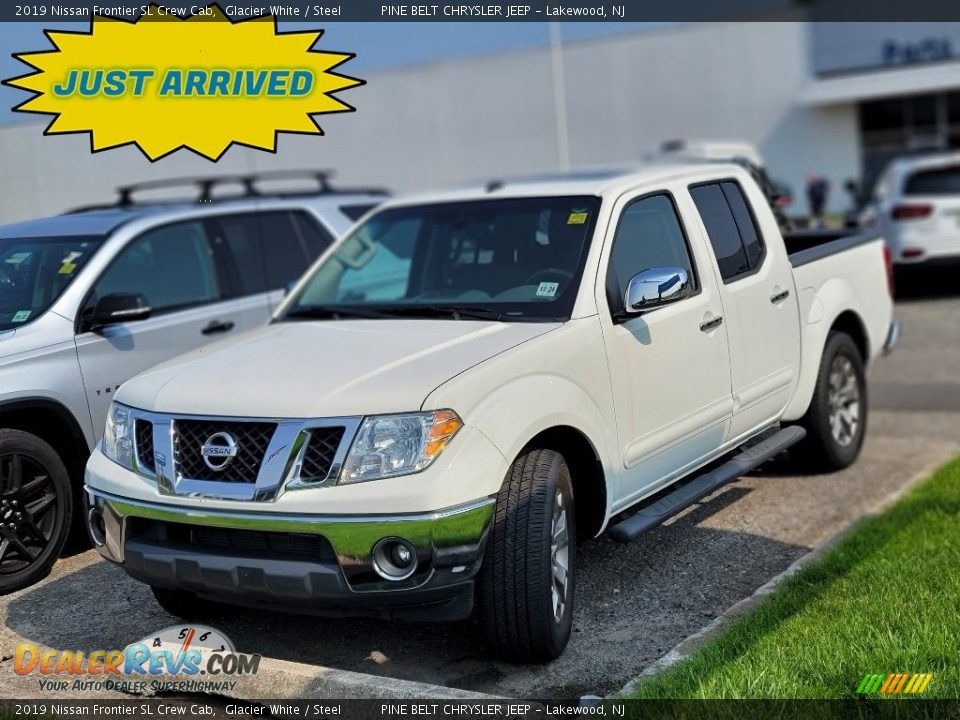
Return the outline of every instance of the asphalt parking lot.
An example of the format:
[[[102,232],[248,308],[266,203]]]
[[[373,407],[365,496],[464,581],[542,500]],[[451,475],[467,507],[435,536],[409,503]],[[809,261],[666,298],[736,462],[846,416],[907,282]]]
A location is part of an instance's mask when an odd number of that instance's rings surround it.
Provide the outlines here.
[[[899,349],[876,363],[869,378],[872,412],[864,454],[856,465],[843,473],[813,477],[793,476],[788,465],[776,464],[730,485],[667,524],[625,546],[603,538],[581,546],[574,632],[565,655],[548,666],[517,666],[485,659],[476,626],[469,622],[445,625],[410,625],[361,620],[329,620],[246,610],[215,623],[244,651],[295,663],[284,668],[329,668],[512,697],[575,697],[587,693],[604,694],[618,689],[656,659],[803,556],[918,477],[960,451],[960,294],[953,271],[944,271],[932,286],[928,280],[909,281],[896,310],[905,325]],[[0,599],[0,667],[10,661],[16,643],[25,640],[56,648],[118,648],[174,621],[156,606],[148,589],[87,551],[59,561],[52,575],[39,585]],[[0,670],[0,697],[24,697],[24,679]],[[278,695],[297,691],[276,687]]]

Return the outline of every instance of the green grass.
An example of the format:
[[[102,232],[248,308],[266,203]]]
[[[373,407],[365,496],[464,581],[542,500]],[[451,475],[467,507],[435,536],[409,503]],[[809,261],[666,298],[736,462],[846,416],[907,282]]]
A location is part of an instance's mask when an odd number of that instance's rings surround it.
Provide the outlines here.
[[[880,515],[866,519],[821,559],[782,583],[773,594],[686,660],[639,685],[635,698],[854,698],[856,687],[866,673],[931,672],[934,676],[923,698],[960,698],[960,461],[957,457]]]

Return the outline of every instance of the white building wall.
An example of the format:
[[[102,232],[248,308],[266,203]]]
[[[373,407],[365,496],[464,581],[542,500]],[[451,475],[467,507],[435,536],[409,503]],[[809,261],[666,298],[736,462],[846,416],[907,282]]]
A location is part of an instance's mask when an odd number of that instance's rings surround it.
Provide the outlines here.
[[[41,126],[34,122],[0,128],[0,223],[54,213],[74,206],[110,200],[115,185],[157,177],[295,167],[335,168],[342,183],[386,185],[400,191],[548,170],[557,167],[557,144],[549,49],[539,49],[439,62],[368,74],[367,85],[344,92],[343,98],[358,108],[356,113],[320,117],[326,137],[280,136],[278,155],[233,147],[216,166],[185,151],[151,164],[133,147],[90,155],[86,136],[41,136]],[[860,167],[855,107],[803,108],[795,99],[810,78],[807,27],[799,23],[746,23],[690,26],[567,44],[564,49],[570,154],[573,165],[635,162],[652,146],[667,138],[686,137],[750,140],[760,147],[773,174],[792,185],[796,199],[793,212],[804,212],[803,183],[806,172],[825,173],[834,183],[833,208],[846,206],[839,188],[845,178],[857,175]]]

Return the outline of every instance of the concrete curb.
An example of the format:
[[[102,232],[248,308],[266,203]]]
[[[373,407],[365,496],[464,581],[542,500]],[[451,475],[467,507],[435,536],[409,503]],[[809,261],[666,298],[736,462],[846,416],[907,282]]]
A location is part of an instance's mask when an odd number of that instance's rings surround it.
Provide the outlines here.
[[[945,461],[939,461],[916,474],[902,487],[885,497],[874,507],[854,520],[845,528],[795,561],[780,573],[755,590],[750,596],[737,602],[700,630],[684,639],[665,654],[642,670],[639,675],[610,696],[623,697],[632,696],[639,684],[689,657],[711,640],[724,632],[737,620],[752,610],[778,587],[783,582],[805,567],[817,561],[867,519],[876,516],[889,507],[915,486],[932,475]]]

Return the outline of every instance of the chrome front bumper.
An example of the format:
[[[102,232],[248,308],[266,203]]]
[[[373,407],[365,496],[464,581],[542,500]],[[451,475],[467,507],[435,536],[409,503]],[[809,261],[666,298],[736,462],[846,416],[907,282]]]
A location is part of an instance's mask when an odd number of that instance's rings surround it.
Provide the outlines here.
[[[412,515],[356,516],[308,516],[250,512],[222,512],[128,500],[87,488],[90,505],[87,524],[98,551],[107,559],[120,565],[130,576],[154,586],[191,591],[203,598],[242,605],[278,607],[327,614],[427,617],[465,618],[472,608],[473,580],[479,568],[494,507],[494,498],[485,498],[468,504],[436,512]],[[385,538],[402,538],[416,553],[416,570],[402,580],[388,580],[377,572],[373,558],[374,547]],[[315,555],[286,555],[276,547],[322,547]],[[219,534],[216,544],[203,543],[203,529],[238,531]]]

